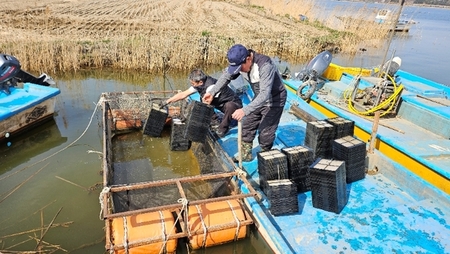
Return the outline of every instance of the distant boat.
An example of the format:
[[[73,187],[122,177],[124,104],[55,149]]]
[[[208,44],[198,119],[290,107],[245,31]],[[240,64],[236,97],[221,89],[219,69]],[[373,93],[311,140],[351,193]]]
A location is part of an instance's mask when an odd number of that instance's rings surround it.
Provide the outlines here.
[[[375,22],[381,24],[391,24],[393,23],[395,18],[392,11],[387,9],[383,9],[379,10],[375,18]],[[411,25],[416,23],[415,21],[406,19],[398,19],[394,31],[397,31],[408,32],[411,27]]]
[[[56,97],[61,91],[57,88],[49,86],[55,83],[48,75],[43,74],[39,77],[36,77],[22,70],[19,62],[15,57],[3,54],[0,54],[0,141],[12,138],[15,134],[27,130],[52,118],[54,113]]]

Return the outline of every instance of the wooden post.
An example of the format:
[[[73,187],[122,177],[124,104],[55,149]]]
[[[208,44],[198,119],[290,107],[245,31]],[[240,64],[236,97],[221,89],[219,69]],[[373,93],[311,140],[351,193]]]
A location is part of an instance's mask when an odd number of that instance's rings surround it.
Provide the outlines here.
[[[377,132],[379,123],[380,115],[380,111],[376,111],[374,117],[374,119],[372,129],[371,137],[369,145],[369,149],[368,151],[369,153],[373,153],[375,145]]]
[[[242,122],[240,121],[238,121],[238,154],[239,168],[242,169]]]

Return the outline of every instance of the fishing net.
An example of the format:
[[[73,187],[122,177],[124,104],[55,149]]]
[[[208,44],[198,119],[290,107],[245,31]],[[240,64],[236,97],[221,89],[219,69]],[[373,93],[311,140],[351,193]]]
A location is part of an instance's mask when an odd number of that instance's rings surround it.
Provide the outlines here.
[[[133,92],[103,93],[102,96],[103,101],[107,103],[109,108],[108,113],[112,121],[112,131],[117,131],[133,129],[142,129],[148,118],[151,110],[154,105],[163,105],[167,99],[176,94],[176,91],[144,91],[142,92]],[[167,110],[168,116],[176,118],[181,116],[186,106],[186,100],[182,100],[177,102],[172,103],[168,106],[161,107],[162,109]]]

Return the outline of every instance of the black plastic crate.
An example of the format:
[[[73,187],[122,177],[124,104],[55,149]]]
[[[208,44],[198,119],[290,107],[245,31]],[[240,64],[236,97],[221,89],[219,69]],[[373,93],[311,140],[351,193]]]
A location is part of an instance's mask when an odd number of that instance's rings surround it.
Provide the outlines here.
[[[289,179],[288,170],[287,159],[286,155],[279,150],[274,149],[269,151],[261,152],[257,153],[258,163],[258,169],[261,189],[266,193],[267,181],[272,180]]]
[[[347,136],[353,136],[354,134],[354,121],[348,120],[341,117],[334,117],[336,118],[332,118],[326,119],[327,122],[334,126],[334,139],[338,139]]]
[[[159,104],[153,103],[149,113],[149,115],[146,121],[144,128],[143,134],[154,137],[160,137],[162,132],[168,116],[167,109],[161,109]]]
[[[307,147],[303,146],[294,146],[296,147],[283,148],[281,151],[287,156],[288,168],[288,174],[289,178],[296,184],[298,192],[305,192],[310,190],[310,183],[309,168],[313,161],[313,154],[312,150]]]
[[[342,138],[334,140],[332,144],[333,150],[333,156],[335,159],[345,161],[346,169],[346,179],[347,183],[349,183],[360,180],[365,178],[365,161],[367,152],[366,151],[366,144],[363,142],[351,136],[347,136]]]
[[[191,141],[198,142],[204,142],[209,128],[212,116],[214,112],[214,108],[213,106],[196,101],[192,101],[188,106],[186,120],[186,129],[185,138]]]
[[[269,203],[269,208],[270,212],[274,215],[281,215],[286,214],[295,213],[299,211],[298,203],[297,190],[296,186],[291,180],[287,179],[283,179],[281,180],[271,180],[267,181],[267,196]]]
[[[191,143],[191,141],[185,138],[186,126],[186,124],[179,119],[172,119],[171,126],[170,145],[170,149],[173,151],[185,151],[189,150]]]
[[[347,203],[348,201],[348,197],[346,189],[346,183],[345,162],[343,161],[323,159],[319,159],[311,166],[310,173],[312,199],[313,207],[332,212],[340,213]]]
[[[313,121],[307,123],[306,133],[304,145],[312,149],[314,158],[331,158],[332,156],[331,141],[334,140],[334,126],[325,121],[321,120],[318,121]]]

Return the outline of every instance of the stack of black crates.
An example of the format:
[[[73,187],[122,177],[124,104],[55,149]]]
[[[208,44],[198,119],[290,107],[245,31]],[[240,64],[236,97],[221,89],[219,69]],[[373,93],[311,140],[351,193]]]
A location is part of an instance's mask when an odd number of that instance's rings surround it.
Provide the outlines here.
[[[271,180],[288,179],[288,168],[286,155],[280,151],[276,149],[257,153],[258,161],[258,167],[260,183],[260,186],[263,192],[267,193],[267,185],[268,187],[267,181]]]
[[[214,112],[214,107],[210,105],[197,101],[192,101],[189,105],[187,109],[186,130],[185,134],[185,138],[191,141],[198,142],[204,142],[208,131],[212,116]]]
[[[297,189],[295,185],[291,180],[287,179],[281,179],[279,180],[271,180],[267,181],[267,197],[270,205],[269,210],[274,215],[280,215],[292,213],[295,213],[299,211],[298,204],[297,193]]]
[[[347,136],[353,136],[354,134],[354,121],[352,121],[345,119],[341,117],[336,117],[334,118],[330,118],[325,120],[334,127],[334,135],[333,139],[338,139]]]
[[[261,188],[266,195],[270,204],[269,209],[273,215],[277,215],[298,212],[297,186],[289,179],[287,156],[280,151],[273,149],[275,150],[266,151],[258,153],[258,168]]]
[[[366,147],[365,143],[351,136],[347,136],[342,138],[334,140],[333,143],[333,158],[344,161],[346,166],[346,182],[349,183],[357,181],[363,179],[365,176],[365,167]]]
[[[157,137],[161,136],[162,132],[168,116],[167,109],[162,108],[161,109],[159,104],[153,103],[148,117],[145,124],[143,133],[148,136]]]
[[[331,142],[334,138],[335,134],[333,125],[332,125],[326,121],[322,120],[312,121],[307,123],[306,133],[304,145],[312,149],[314,158],[331,158],[332,154]]]
[[[288,164],[288,173],[289,177],[295,184],[297,188],[297,192],[305,192],[310,190],[310,183],[309,168],[313,161],[313,152],[309,148],[302,146],[294,146],[296,147],[283,148],[281,151],[286,155]]]
[[[336,213],[340,213],[341,211],[347,203],[348,199],[346,188],[346,181],[345,162],[343,161],[324,159],[318,159],[312,164],[310,172],[312,199],[313,207]]]

